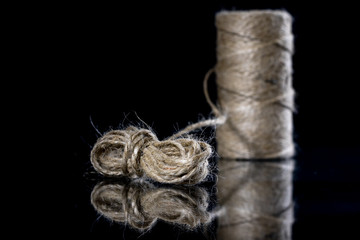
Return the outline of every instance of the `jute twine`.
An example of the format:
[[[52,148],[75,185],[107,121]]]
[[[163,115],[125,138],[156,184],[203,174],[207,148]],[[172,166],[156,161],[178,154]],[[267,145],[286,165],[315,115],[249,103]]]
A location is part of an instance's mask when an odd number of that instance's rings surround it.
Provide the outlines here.
[[[293,49],[293,38],[291,32],[291,16],[283,11],[247,11],[219,12],[216,17],[216,24],[218,32],[217,51],[218,61],[215,70],[217,78],[218,96],[220,112],[227,117],[225,123],[217,128],[216,134],[218,153],[223,158],[218,161],[218,198],[221,211],[219,217],[218,239],[230,240],[235,239],[291,239],[291,225],[293,221],[292,182],[293,160],[274,161],[265,159],[274,158],[286,158],[294,154],[294,148],[292,138],[292,117],[294,92],[292,88],[291,70],[291,57]]]
[[[218,31],[218,60],[215,70],[211,70],[206,74],[204,82],[204,90],[205,96],[216,118],[199,122],[191,125],[167,139],[160,141],[151,130],[132,127],[122,130],[111,131],[99,138],[91,152],[91,161],[95,169],[102,174],[110,176],[127,176],[133,178],[149,178],[162,183],[185,184],[192,185],[203,181],[209,173],[208,160],[213,151],[210,145],[185,135],[194,130],[202,127],[220,125],[216,133],[218,152],[221,157],[232,158],[265,158],[288,157],[294,154],[294,148],[292,138],[292,123],[293,95],[291,75],[291,58],[292,48],[291,19],[290,15],[282,11],[251,11],[249,12],[220,12],[216,17],[216,24]],[[217,79],[219,108],[212,103],[207,91],[207,82],[212,71],[216,71]]]
[[[133,127],[129,127],[123,130],[114,130],[110,131],[100,138],[98,140],[94,146],[91,153],[91,162],[94,168],[102,174],[109,176],[126,176],[132,178],[148,178],[162,183],[183,184],[193,185],[204,180],[208,174],[208,160],[212,153],[212,147],[205,142],[189,138],[183,138],[182,135],[191,130],[198,127],[196,123],[192,128],[178,133],[166,140],[159,141],[152,131]]]
[[[132,181],[128,184],[112,182],[101,182],[95,186],[91,194],[91,202],[94,208],[103,216],[112,221],[129,225],[138,230],[146,230],[152,227],[158,219],[166,221],[173,224],[178,224],[188,228],[195,228],[210,223],[212,217],[207,210],[209,197],[206,191],[199,187],[189,187],[183,188],[179,186],[175,187],[156,187],[152,184],[146,181],[141,180],[139,181]]]
[[[292,67],[293,37],[291,33],[292,18],[287,12],[266,10],[264,11],[222,11],[216,15],[217,39],[217,64],[215,69],[218,92],[218,98],[221,114],[226,116],[226,122],[217,128],[216,135],[218,152],[221,157],[234,159],[291,157],[294,153],[294,146],[292,138],[292,117],[294,92],[292,88]]]
[[[249,239],[247,240],[265,239],[291,240],[291,228],[293,221],[292,182],[292,176],[294,164],[294,160],[287,160],[276,162],[261,162],[250,160],[237,161],[235,160],[224,159],[219,162],[218,194],[217,196],[222,213],[219,214],[217,239],[222,240]]]

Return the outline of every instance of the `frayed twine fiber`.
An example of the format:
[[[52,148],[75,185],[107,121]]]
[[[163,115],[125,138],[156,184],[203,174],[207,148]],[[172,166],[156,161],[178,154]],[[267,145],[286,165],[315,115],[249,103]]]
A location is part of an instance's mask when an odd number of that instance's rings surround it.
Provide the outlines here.
[[[217,64],[215,69],[218,92],[218,99],[222,115],[226,115],[226,122],[217,128],[216,134],[217,144],[217,151],[222,158],[266,158],[289,157],[294,154],[294,146],[292,138],[292,117],[294,92],[292,88],[292,63],[291,58],[293,50],[293,37],[291,33],[292,18],[286,11],[279,11],[265,10],[263,11],[221,11],[216,16],[217,38]]]
[[[208,195],[206,191],[199,187],[193,187],[181,188],[180,186],[174,187],[156,187],[152,184],[146,181],[141,180],[139,181],[133,181],[127,184],[123,184],[114,182],[101,182],[95,186],[91,194],[91,202],[94,208],[103,216],[113,221],[120,223],[128,224],[138,230],[146,230],[152,227],[156,222],[159,219],[175,224],[190,228],[194,228],[211,222],[211,216],[207,210],[208,204]]]
[[[213,149],[208,143],[189,137],[182,137],[190,132],[203,127],[214,126],[219,125],[224,123],[225,117],[220,115],[216,107],[210,100],[207,90],[207,83],[211,70],[206,75],[204,81],[204,92],[207,101],[212,108],[217,118],[204,120],[190,125],[163,141],[158,140],[155,134],[151,131],[147,129],[142,129],[131,126],[123,130],[113,130],[108,132],[97,140],[91,152],[91,162],[96,171],[107,176],[126,176],[132,178],[148,178],[163,183],[192,185],[197,184],[205,180],[209,173],[209,164],[208,159],[213,155]]]
[[[114,130],[107,133],[103,136],[99,138],[91,152],[91,162],[95,169],[102,174],[109,176],[126,176],[132,178],[149,178],[162,183],[183,184],[193,185],[204,180],[208,174],[208,159],[212,154],[212,149],[210,145],[205,142],[196,140],[191,138],[179,138],[183,133],[183,131],[167,140],[159,141],[153,132],[149,130],[132,127],[122,130]],[[186,128],[186,132],[193,130]],[[194,128],[199,128],[196,123]]]
[[[218,228],[217,239],[222,240],[249,239],[249,240],[262,239],[291,240],[291,229],[293,221],[292,180],[294,165],[294,160],[272,161],[237,160],[223,159],[219,161],[219,174],[217,186],[218,187],[217,198],[223,213],[219,215],[218,222]]]

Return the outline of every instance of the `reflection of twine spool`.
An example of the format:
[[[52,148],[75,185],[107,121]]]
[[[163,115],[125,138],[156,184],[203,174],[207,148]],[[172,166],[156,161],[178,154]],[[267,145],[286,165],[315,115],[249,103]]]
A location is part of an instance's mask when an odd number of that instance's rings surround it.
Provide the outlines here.
[[[294,148],[292,138],[292,120],[293,100],[294,93],[292,89],[292,64],[291,57],[293,49],[293,37],[291,33],[291,26],[292,20],[290,15],[283,11],[236,11],[232,12],[224,11],[217,14],[216,19],[216,26],[218,31],[217,46],[217,64],[216,69],[218,92],[218,98],[222,113],[227,116],[226,122],[217,128],[217,136],[218,152],[221,157],[232,158],[265,158],[288,157],[294,154]]]
[[[222,159],[219,163],[218,198],[220,206],[223,210],[219,217],[218,240],[247,239],[252,240],[259,239],[266,239],[291,240],[291,227],[293,220],[292,193],[292,173],[294,164],[293,160],[286,160],[278,162],[240,161]]]
[[[139,230],[145,230],[151,227],[159,219],[172,223],[179,224],[190,228],[194,228],[203,224],[209,223],[211,219],[210,215],[207,210],[208,204],[208,195],[206,191],[199,187],[190,187],[186,188],[176,187],[156,187],[152,184],[145,181],[137,181],[125,184],[102,182],[95,186],[91,194],[91,203],[98,212],[107,218],[116,222],[129,224],[133,227]]]

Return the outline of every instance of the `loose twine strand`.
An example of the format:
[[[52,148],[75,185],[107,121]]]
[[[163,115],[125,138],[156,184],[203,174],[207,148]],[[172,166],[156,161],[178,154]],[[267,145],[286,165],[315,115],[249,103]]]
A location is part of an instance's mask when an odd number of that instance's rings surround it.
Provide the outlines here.
[[[136,229],[142,231],[149,229],[160,219],[174,224],[178,224],[188,228],[195,228],[210,223],[212,219],[211,215],[207,210],[209,199],[207,192],[202,188],[194,186],[194,187],[181,188],[180,186],[174,187],[156,187],[152,184],[146,181],[135,181],[125,184],[114,182],[108,182],[104,181],[95,186],[91,194],[91,203],[98,213],[110,220],[120,223],[127,224]]]
[[[161,142],[151,130],[138,128],[132,126],[122,130],[113,130],[108,132],[97,141],[91,153],[91,161],[95,169],[102,174],[112,176],[124,175],[133,178],[149,178],[162,183],[185,184],[192,185],[203,181],[209,173],[209,167],[208,160],[214,151],[208,143],[184,135],[199,128],[219,125],[216,133],[219,156],[226,158],[266,158],[289,157],[293,155],[294,149],[292,138],[292,117],[294,92],[291,85],[291,55],[292,51],[291,18],[286,12],[275,11],[229,12],[224,11],[217,14],[216,21],[218,32],[218,61],[216,67],[209,70],[205,76],[203,84],[205,97],[215,117],[192,124]],[[210,75],[216,73],[219,107],[211,101],[208,91],[208,82]]]

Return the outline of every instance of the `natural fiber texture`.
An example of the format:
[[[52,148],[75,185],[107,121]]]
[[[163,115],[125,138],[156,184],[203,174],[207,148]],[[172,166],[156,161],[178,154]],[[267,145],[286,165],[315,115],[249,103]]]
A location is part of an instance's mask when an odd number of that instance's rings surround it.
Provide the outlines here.
[[[91,202],[94,207],[100,214],[113,221],[121,223],[127,224],[139,230],[145,230],[150,228],[159,219],[172,223],[182,225],[186,227],[193,228],[209,223],[211,219],[210,215],[207,210],[208,204],[208,194],[204,189],[197,187],[189,187],[185,188],[177,187],[156,187],[151,183],[144,181],[133,181],[127,184],[102,182],[96,185],[93,190],[91,196]]]
[[[294,164],[294,160],[274,161],[267,162],[250,160],[246,161],[241,161],[225,159],[219,160],[218,196],[219,206],[222,211],[218,219],[218,240],[225,240],[245,239],[250,240],[266,239],[291,240],[291,228],[293,221],[292,182],[292,175]]]
[[[226,116],[226,122],[217,128],[216,136],[219,156],[229,158],[265,158],[288,157],[293,155],[294,149],[292,138],[292,116],[294,91],[292,89],[292,64],[291,57],[293,50],[293,37],[291,33],[292,18],[286,11],[224,11],[216,14],[216,25],[218,33],[217,42],[217,64],[215,69],[217,78],[218,97],[221,113]]]
[[[194,124],[194,128],[187,129],[167,140],[159,141],[153,132],[149,130],[130,127],[124,130],[113,130],[98,139],[91,152],[91,161],[95,169],[102,174],[109,176],[127,176],[131,178],[148,178],[162,183],[185,184],[191,185],[196,184],[204,180],[208,174],[208,160],[212,153],[212,149],[210,145],[205,142],[196,140],[191,138],[179,138],[183,134],[199,127],[201,123]]]
[[[124,130],[116,130],[108,132],[97,141],[91,153],[91,161],[95,169],[102,174],[110,176],[127,176],[133,178],[149,178],[162,183],[187,184],[196,184],[204,180],[208,174],[208,160],[212,153],[212,148],[208,143],[188,137],[180,137],[189,132],[202,127],[220,125],[216,133],[219,156],[233,158],[263,158],[286,157],[293,155],[292,128],[293,93],[291,85],[291,56],[292,50],[291,17],[286,12],[278,11],[251,11],[249,12],[222,12],[216,15],[216,23],[218,30],[218,61],[215,70],[217,75],[218,97],[220,105],[220,110],[211,102],[207,90],[207,81],[213,70],[209,71],[204,80],[204,91],[206,99],[212,108],[216,118],[203,121],[193,124],[164,141],[159,141],[153,132],[149,130],[130,127]]]

